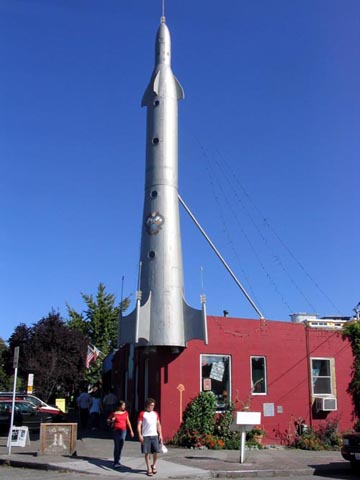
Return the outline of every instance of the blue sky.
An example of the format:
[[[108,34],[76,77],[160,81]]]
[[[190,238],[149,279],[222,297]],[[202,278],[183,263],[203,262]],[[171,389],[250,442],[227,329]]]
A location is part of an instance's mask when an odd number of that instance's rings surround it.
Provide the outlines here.
[[[179,192],[266,318],[287,321],[293,312],[351,315],[360,298],[359,278],[360,84],[359,31],[360,3],[356,0],[197,0],[167,0],[165,13],[172,38],[172,66],[185,91],[185,100],[179,104]],[[153,68],[155,36],[161,13],[161,0],[0,0],[0,337],[7,339],[19,323],[33,324],[54,309],[66,318],[66,303],[81,311],[84,307],[80,292],[95,294],[100,281],[120,300],[122,280],[124,276],[124,295],[134,295],[137,281],[144,182],[145,148],[145,110],[139,106]],[[208,314],[221,315],[225,308],[234,317],[257,318],[256,314],[185,212],[181,211],[186,300],[194,307],[200,307],[199,294],[206,293]]]

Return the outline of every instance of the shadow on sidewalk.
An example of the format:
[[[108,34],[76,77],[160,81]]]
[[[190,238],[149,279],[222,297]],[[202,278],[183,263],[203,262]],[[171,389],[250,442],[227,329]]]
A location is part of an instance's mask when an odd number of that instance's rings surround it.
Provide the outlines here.
[[[106,471],[117,471],[120,473],[144,473],[147,471],[144,469],[136,469],[129,467],[125,465],[121,465],[121,467],[116,469],[113,468],[113,461],[107,460],[103,460],[98,458],[85,456],[76,456],[76,459],[79,459],[88,462],[88,463]]]
[[[352,478],[359,478],[356,473],[352,471],[350,463],[338,462],[331,462],[331,463],[311,465],[308,466],[314,469],[313,476],[321,476],[326,478],[330,478],[338,480],[348,480]]]

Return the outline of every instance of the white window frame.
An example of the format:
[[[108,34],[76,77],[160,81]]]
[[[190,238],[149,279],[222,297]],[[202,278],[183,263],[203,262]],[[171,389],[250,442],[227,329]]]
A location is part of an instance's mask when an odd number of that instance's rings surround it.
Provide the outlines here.
[[[313,397],[336,397],[336,393],[335,370],[335,362],[334,358],[330,357],[310,357],[310,363],[311,385],[311,391]],[[330,393],[314,393],[314,378],[330,378]],[[313,361],[329,361],[329,376],[322,376],[313,374],[314,369],[313,368]]]
[[[252,395],[256,395],[261,396],[267,395],[268,391],[267,382],[267,361],[266,356],[262,355],[251,355],[250,358],[250,377],[251,381]],[[263,380],[265,388],[265,392],[257,392],[253,390],[254,386],[253,377],[253,369],[252,360],[257,358],[261,358],[264,359],[264,376]]]
[[[231,393],[232,379],[231,375],[232,367],[232,360],[231,355],[227,354],[216,354],[206,353],[204,354],[200,354],[200,366],[199,364],[200,370],[200,392],[207,391],[203,389],[203,378],[202,373],[203,361],[203,357],[207,357],[223,359],[224,358],[228,359],[228,378],[227,399],[230,404],[231,400]],[[217,403],[217,411],[220,412],[224,410],[223,406],[218,402]],[[212,389],[209,391],[213,391]]]

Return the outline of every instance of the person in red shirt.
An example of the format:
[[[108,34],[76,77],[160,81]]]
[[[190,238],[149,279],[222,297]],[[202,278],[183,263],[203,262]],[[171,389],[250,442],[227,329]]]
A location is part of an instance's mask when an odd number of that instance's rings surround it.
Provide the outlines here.
[[[125,401],[121,400],[116,410],[109,415],[108,420],[108,424],[112,426],[113,430],[114,448],[114,468],[118,468],[121,467],[121,454],[124,444],[126,437],[127,429],[129,429],[131,437],[134,437],[134,433],[130,422],[128,413],[126,410],[126,405]]]
[[[151,398],[148,398],[145,403],[145,410],[140,412],[138,419],[137,429],[141,446],[141,450],[144,455],[147,469],[147,476],[152,476],[158,472],[156,466],[158,454],[160,451],[160,444],[163,442],[162,431],[159,415],[154,409],[155,405],[155,400]],[[151,466],[151,453],[153,456],[153,463]]]

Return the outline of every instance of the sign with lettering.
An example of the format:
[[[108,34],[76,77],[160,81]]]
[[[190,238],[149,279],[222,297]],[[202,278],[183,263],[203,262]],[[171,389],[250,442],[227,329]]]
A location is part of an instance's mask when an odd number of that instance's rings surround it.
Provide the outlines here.
[[[210,374],[210,378],[221,382],[223,379],[225,368],[225,367],[224,363],[220,361],[221,362],[214,362],[212,365]]]
[[[23,426],[25,427],[14,427],[12,428],[11,437],[11,439],[9,435],[7,446],[16,446],[25,447],[25,446],[30,444],[29,431],[27,426]]]
[[[77,428],[77,423],[45,423],[41,424],[40,437],[40,454],[63,455],[72,455],[76,450]]]
[[[264,403],[263,406],[263,415],[266,416],[275,416],[275,410],[274,403]]]

